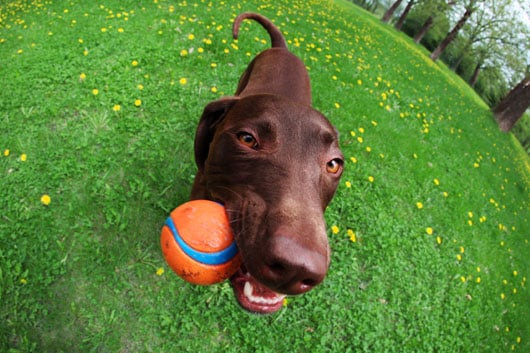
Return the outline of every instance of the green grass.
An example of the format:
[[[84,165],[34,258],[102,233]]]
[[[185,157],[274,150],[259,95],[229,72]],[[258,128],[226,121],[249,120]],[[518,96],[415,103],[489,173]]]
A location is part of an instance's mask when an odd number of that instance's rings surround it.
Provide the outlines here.
[[[365,12],[342,2],[317,1],[231,2],[106,1],[102,3],[68,1],[3,1],[0,6],[0,123],[1,218],[0,229],[0,350],[12,352],[247,352],[521,352],[530,351],[530,294],[527,283],[530,268],[529,221],[530,160],[512,135],[500,133],[485,104],[460,79],[440,64],[432,64],[424,50]],[[245,23],[237,44],[230,37],[230,20],[242,11],[258,11],[275,20],[285,34],[292,51],[306,62],[313,83],[314,106],[328,116],[339,130],[347,164],[337,195],[326,213],[333,252],[330,272],[322,285],[305,295],[291,298],[278,314],[257,317],[239,309],[228,283],[207,287],[188,285],[167,269],[159,247],[159,231],[169,211],[187,199],[195,171],[192,144],[195,126],[205,103],[234,92],[239,76],[253,56],[268,46],[268,36],[256,23]],[[39,199],[48,194],[52,202],[46,207]]]

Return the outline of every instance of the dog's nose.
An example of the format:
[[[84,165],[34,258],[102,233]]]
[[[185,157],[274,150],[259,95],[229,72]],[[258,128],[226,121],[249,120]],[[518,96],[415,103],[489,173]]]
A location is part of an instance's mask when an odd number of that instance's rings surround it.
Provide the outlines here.
[[[261,273],[262,281],[273,290],[286,294],[300,294],[309,291],[323,280],[327,272],[329,261],[327,241],[323,246],[311,246],[311,244],[305,244],[290,237],[280,235],[273,237],[270,250],[265,257]]]

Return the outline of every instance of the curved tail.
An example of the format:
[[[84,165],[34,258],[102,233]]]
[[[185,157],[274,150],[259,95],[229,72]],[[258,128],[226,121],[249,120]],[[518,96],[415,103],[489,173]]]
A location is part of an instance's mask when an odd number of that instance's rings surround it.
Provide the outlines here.
[[[259,14],[247,12],[242,14],[238,15],[234,21],[232,31],[234,40],[238,38],[239,30],[241,22],[245,19],[252,19],[256,21],[262,25],[266,29],[270,36],[271,40],[271,45],[274,49],[274,47],[287,48],[287,44],[280,30],[267,18]]]

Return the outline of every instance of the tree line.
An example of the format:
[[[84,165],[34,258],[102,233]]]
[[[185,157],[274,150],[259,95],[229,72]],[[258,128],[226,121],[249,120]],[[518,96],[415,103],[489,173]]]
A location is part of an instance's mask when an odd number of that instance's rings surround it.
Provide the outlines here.
[[[393,25],[395,29],[404,32],[413,38],[415,42],[423,45],[431,52],[430,57],[433,61],[442,60],[452,69],[466,80],[490,106],[500,128],[504,131],[509,131],[530,106],[530,66],[528,62],[530,49],[530,29],[528,23],[524,23],[520,15],[523,10],[515,1],[507,0],[393,0],[385,6],[376,0],[353,0],[353,2],[381,16],[383,22]]]

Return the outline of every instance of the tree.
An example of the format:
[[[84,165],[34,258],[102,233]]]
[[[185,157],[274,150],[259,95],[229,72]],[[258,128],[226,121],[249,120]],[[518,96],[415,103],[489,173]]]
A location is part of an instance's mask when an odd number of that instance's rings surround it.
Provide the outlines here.
[[[462,16],[454,27],[447,35],[433,52],[431,53],[430,57],[434,62],[438,59],[447,47],[453,41],[460,30],[471,16],[475,10],[474,4],[475,2],[474,0],[470,0],[465,9],[466,10],[463,16]]]
[[[512,128],[530,106],[530,74],[527,73],[526,77],[513,88],[499,103],[493,110],[494,116],[498,123],[501,130],[506,132],[511,130]]]
[[[403,24],[411,9],[415,2],[415,0],[409,0],[405,9],[401,15],[398,21],[395,26],[395,28],[400,31]]]
[[[381,21],[387,24],[392,17],[394,13],[399,6],[401,4],[402,0],[396,0],[391,6],[385,13],[382,18]]]

